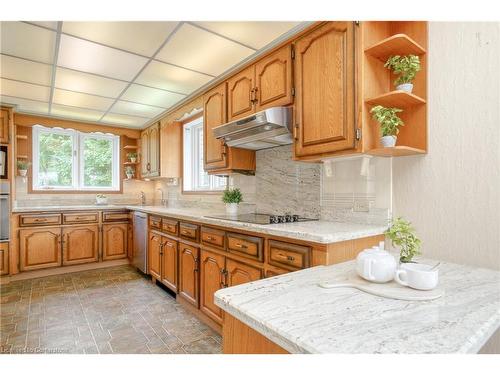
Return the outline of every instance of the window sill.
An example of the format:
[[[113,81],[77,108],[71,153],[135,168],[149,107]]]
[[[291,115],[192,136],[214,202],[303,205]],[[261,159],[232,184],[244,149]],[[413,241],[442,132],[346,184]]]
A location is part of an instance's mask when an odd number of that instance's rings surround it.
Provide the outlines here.
[[[181,194],[186,195],[222,195],[224,191],[225,190],[209,191],[201,191],[203,190],[197,191],[187,191],[183,190],[182,189]]]
[[[116,190],[74,190],[54,189],[30,189],[27,194],[95,194],[118,194],[122,193],[122,189]]]

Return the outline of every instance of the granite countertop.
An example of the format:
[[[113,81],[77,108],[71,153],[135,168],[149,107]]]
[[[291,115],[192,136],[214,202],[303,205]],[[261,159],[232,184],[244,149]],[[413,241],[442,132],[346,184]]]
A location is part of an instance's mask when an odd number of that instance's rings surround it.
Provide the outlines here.
[[[36,206],[18,207],[14,207],[12,210],[13,213],[23,213],[43,211],[67,211],[90,210],[106,210],[127,209],[131,206],[125,204],[121,205],[110,204],[102,205],[98,205],[96,204],[90,205],[77,205],[45,206]]]
[[[220,290],[215,293],[215,303],[224,310],[291,353],[477,353],[500,326],[500,272],[448,263],[443,263],[440,268],[440,284],[445,290],[444,296],[434,301],[406,301],[381,298],[350,288],[325,289],[318,286],[320,282],[345,279],[354,268],[354,261],[334,265],[316,267]],[[432,265],[432,260],[419,260]]]

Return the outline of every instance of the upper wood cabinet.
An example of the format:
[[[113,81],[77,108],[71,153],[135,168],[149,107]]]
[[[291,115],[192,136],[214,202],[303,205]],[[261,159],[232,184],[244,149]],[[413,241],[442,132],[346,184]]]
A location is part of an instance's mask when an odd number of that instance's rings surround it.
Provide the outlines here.
[[[161,169],[160,176],[167,178],[174,178],[181,177],[182,173],[181,157],[182,149],[182,123],[174,121],[172,122],[162,123],[160,134],[160,165]]]
[[[230,121],[247,116],[253,113],[255,109],[254,97],[255,87],[255,66],[252,65],[234,76],[227,81],[228,91],[228,120]]]
[[[75,226],[63,227],[62,232],[63,240],[62,265],[71,265],[98,261],[99,253],[99,230],[98,225],[87,225],[83,226]]]
[[[338,151],[354,149],[356,140],[355,99],[356,86],[355,81],[355,26],[353,22],[328,22],[297,40],[295,44],[295,72],[296,106],[294,135],[295,139],[295,155],[298,159],[315,155],[326,155]]]
[[[204,162],[205,170],[227,168],[227,148],[221,140],[216,139],[213,133],[214,128],[223,124],[227,121],[226,112],[226,83],[223,83],[205,94],[203,98],[204,128]]]
[[[145,130],[141,133],[141,173],[142,177],[158,177],[160,174],[160,126],[158,122]]]
[[[4,107],[0,108],[0,143],[9,143],[9,131],[10,125],[13,120],[13,118],[12,109]]]
[[[126,258],[128,250],[128,223],[114,223],[112,224],[102,224],[102,260],[108,260]]]
[[[56,267],[61,266],[61,227],[56,228],[45,228],[23,229],[19,231],[20,269],[22,271],[27,271],[45,268]]]

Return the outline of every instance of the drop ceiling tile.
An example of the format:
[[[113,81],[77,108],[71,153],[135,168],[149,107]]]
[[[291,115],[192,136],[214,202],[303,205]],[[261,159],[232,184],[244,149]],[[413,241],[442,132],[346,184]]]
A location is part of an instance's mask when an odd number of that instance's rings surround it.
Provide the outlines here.
[[[52,66],[47,64],[37,63],[4,55],[0,55],[0,77],[24,81],[37,84],[51,86]]]
[[[122,96],[122,99],[139,103],[156,106],[164,108],[168,108],[177,102],[185,97],[185,95],[178,94],[158,89],[141,86],[136,84],[132,84]]]
[[[97,96],[69,91],[65,90],[55,89],[54,92],[53,103],[61,104],[65,105],[78,107],[91,109],[101,111],[107,111],[114,101],[113,99],[105,98]]]
[[[149,119],[141,117],[125,115],[111,113],[107,113],[100,122],[111,124],[139,128],[143,126]]]
[[[29,21],[27,22],[31,23],[48,28],[55,30],[57,30],[57,21]]]
[[[1,35],[0,44],[2,53],[21,57],[47,63],[52,63],[54,55],[56,33],[46,29],[20,22],[2,21],[0,24]]]
[[[146,56],[152,56],[175,28],[179,22],[64,22],[62,31],[66,33],[104,44],[110,46],[122,49]]]
[[[57,116],[74,119],[86,121],[98,121],[102,116],[105,112],[79,108],[72,107],[56,104],[52,104],[51,110],[51,114]]]
[[[46,115],[48,112],[48,102],[43,102],[24,99],[6,96],[0,96],[0,102],[3,104],[11,104],[16,105],[16,112],[24,112],[44,114]]]
[[[146,63],[147,59],[139,56],[76,38],[65,35],[61,35],[60,48],[58,58],[58,65],[64,67],[102,75],[108,77],[130,81]]]
[[[115,98],[120,94],[127,85],[127,83],[122,81],[101,77],[86,73],[71,70],[58,67],[56,71],[55,87],[69,90],[98,95]]]
[[[222,73],[232,66],[238,63],[256,51],[250,49],[189,24],[183,24],[182,26],[162,49],[156,57],[159,60],[198,71],[216,76]]]
[[[111,113],[121,114],[151,118],[155,117],[166,110],[163,108],[155,107],[141,104],[128,102],[119,100],[121,101],[116,102],[110,110]]]
[[[205,22],[196,22],[194,23],[219,34],[240,42],[246,45],[256,49],[262,48],[283,34],[300,24],[300,22],[212,22],[209,21]]]
[[[4,79],[2,78],[0,81],[0,94],[3,95],[16,97],[35,100],[44,101],[48,101],[50,94],[50,88],[48,87],[31,84]]]
[[[173,91],[180,93],[188,94],[210,81],[213,77],[202,74],[157,61],[152,61],[137,78],[135,82],[150,86]]]

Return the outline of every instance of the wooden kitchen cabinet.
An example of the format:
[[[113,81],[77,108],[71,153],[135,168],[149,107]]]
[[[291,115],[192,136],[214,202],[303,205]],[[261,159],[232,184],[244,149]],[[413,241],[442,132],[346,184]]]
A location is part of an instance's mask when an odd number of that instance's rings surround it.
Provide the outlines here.
[[[146,130],[142,131],[140,136],[141,152],[140,160],[141,162],[141,176],[143,177],[148,175],[149,173],[149,159],[148,161],[149,155],[149,132],[147,128]]]
[[[316,155],[327,155],[338,151],[354,149],[356,141],[355,100],[356,85],[355,80],[355,57],[354,53],[355,27],[354,22],[328,22],[298,39],[295,44],[295,82],[296,96],[294,133],[295,143],[294,152],[297,159],[306,159]]]
[[[225,278],[225,257],[216,253],[201,249],[200,270],[200,310],[215,321],[221,324],[223,313],[221,309],[214,303],[214,293],[225,286],[224,282]]]
[[[44,268],[57,267],[62,265],[61,236],[61,227],[51,228],[47,227],[43,228],[23,229],[19,230],[20,270],[25,271],[35,270]]]
[[[162,279],[161,278],[161,257],[163,242],[163,237],[158,234],[150,232],[149,238],[148,249],[148,266],[149,274],[158,280]]]
[[[5,275],[9,273],[9,243],[7,242],[1,242],[0,245],[0,275]]]
[[[62,265],[70,265],[93,262],[97,262],[99,258],[99,230],[98,225],[84,225],[78,226],[63,227],[62,230],[62,251]]]
[[[249,115],[253,113],[255,108],[254,102],[255,82],[255,66],[251,64],[251,66],[238,73],[227,81],[228,101],[227,103],[228,107],[228,121],[232,121]]]
[[[231,259],[226,259],[226,272],[227,270],[226,279],[226,283],[228,287],[234,286],[253,281],[260,280],[263,272],[259,269],[245,264]]]
[[[115,223],[111,224],[102,224],[102,260],[108,260],[125,258],[127,257],[128,243],[128,223]]]
[[[181,159],[182,151],[182,123],[174,121],[161,124],[160,141],[160,163],[161,171],[160,173],[161,177],[170,178],[177,178],[182,176],[182,163]]]
[[[177,292],[178,286],[177,276],[178,274],[178,242],[165,237],[163,237],[162,242],[161,272],[161,282],[172,290],[172,291]]]
[[[9,133],[11,121],[13,121],[13,117],[12,108],[3,107],[1,108],[0,109],[0,143],[9,143]]]
[[[141,173],[142,177],[158,177],[160,174],[160,126],[158,122],[145,130],[141,133]]]
[[[190,303],[198,308],[199,302],[199,249],[181,242],[179,245],[179,294]]]

